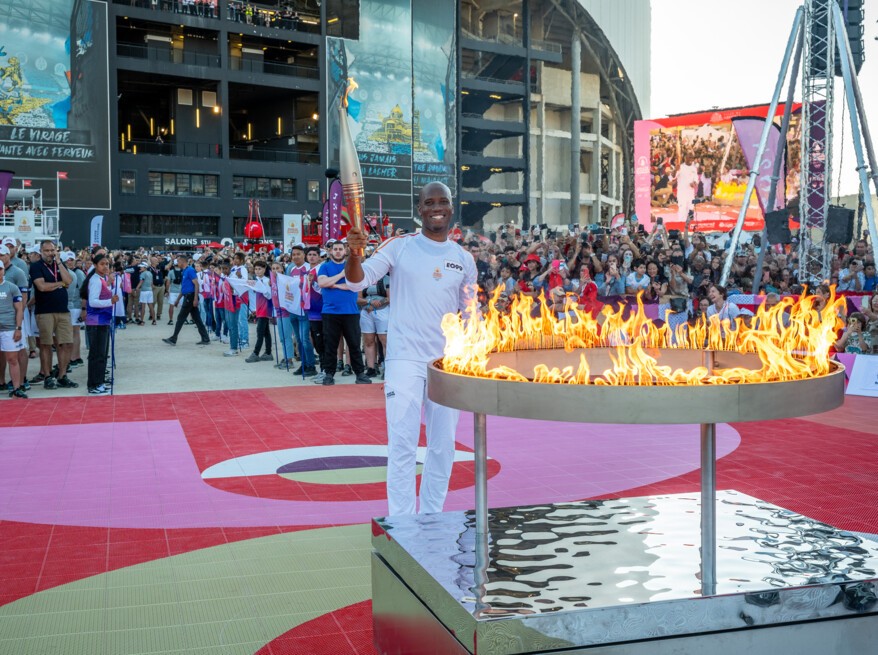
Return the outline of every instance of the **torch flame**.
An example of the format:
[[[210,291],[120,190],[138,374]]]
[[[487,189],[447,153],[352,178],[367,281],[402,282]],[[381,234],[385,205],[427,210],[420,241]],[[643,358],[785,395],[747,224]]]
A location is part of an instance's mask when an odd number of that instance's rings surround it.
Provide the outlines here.
[[[358,85],[353,77],[348,77],[346,87],[342,97],[342,106],[346,109],[348,106],[348,98],[351,93],[358,88]]]
[[[713,385],[785,381],[822,376],[831,372],[830,349],[834,343],[845,301],[833,291],[821,312],[813,295],[799,299],[784,298],[774,307],[761,306],[750,320],[737,318],[734,325],[715,316],[671,329],[667,323],[658,326],[646,316],[641,298],[637,297],[637,308],[626,317],[623,309],[605,306],[597,316],[581,309],[571,302],[564,317],[558,319],[547,307],[526,296],[516,297],[508,310],[500,311],[495,306],[499,293],[499,288],[488,310],[477,320],[467,320],[459,315],[447,314],[441,324],[446,338],[445,354],[440,364],[445,371],[464,375],[512,381],[565,384],[623,385]],[[710,369],[699,365],[688,370],[662,365],[654,356],[656,349],[676,349],[726,351],[757,355],[760,368],[731,367]],[[491,354],[537,349],[564,349],[567,353],[581,348],[578,367],[550,368],[545,364],[537,364],[531,373],[489,364]],[[589,348],[609,348],[612,367],[595,375],[588,363]],[[478,317],[478,309],[474,302],[466,315]]]

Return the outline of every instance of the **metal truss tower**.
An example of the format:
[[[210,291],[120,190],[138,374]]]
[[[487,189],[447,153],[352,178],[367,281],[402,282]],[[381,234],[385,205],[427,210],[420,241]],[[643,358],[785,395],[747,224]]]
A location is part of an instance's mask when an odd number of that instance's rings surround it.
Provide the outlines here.
[[[812,283],[829,279],[829,250],[824,238],[824,234],[830,200],[832,181],[832,127],[836,41],[832,12],[834,0],[806,0],[804,23],[805,36],[802,69],[802,102],[800,216],[799,266],[800,280]]]

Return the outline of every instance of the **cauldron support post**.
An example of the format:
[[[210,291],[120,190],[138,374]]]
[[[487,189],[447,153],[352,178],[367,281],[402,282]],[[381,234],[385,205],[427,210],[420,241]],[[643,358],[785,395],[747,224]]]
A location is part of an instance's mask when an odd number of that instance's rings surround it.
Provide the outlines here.
[[[716,591],[716,423],[702,423],[700,434],[701,472],[701,567],[702,596],[715,595]],[[713,373],[715,362],[715,351],[703,350],[703,364],[708,370],[709,374]]]
[[[476,531],[478,535],[486,535],[488,531],[487,471],[486,418],[485,413],[474,413],[474,449],[475,471],[475,499]]]

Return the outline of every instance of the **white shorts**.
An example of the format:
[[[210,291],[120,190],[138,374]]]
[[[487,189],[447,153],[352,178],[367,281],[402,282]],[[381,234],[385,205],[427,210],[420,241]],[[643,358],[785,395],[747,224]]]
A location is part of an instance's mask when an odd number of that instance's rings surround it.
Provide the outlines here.
[[[154,297],[152,289],[148,289],[142,288],[139,295],[140,303],[143,304],[150,304],[154,302]]]
[[[388,325],[389,307],[383,307],[383,308],[371,311],[361,310],[360,317],[360,325],[361,333],[366,334],[386,334]]]
[[[16,342],[13,337],[15,331],[0,331],[0,351],[5,352],[16,352],[26,348],[26,342],[24,336]]]
[[[171,305],[175,305],[180,297],[180,293],[178,292],[170,292],[169,295],[169,302]]]
[[[78,309],[70,309],[71,325],[74,327],[80,327],[84,326],[84,320],[81,311]]]

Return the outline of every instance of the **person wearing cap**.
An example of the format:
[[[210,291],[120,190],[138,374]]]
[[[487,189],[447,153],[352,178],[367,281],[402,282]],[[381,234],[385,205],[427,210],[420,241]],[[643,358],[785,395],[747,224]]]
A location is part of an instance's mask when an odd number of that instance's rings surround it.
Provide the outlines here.
[[[75,388],[79,385],[68,378],[67,373],[71,356],[73,337],[66,288],[74,281],[71,275],[60,259],[60,255],[54,242],[50,240],[45,240],[40,243],[40,259],[31,264],[30,276],[34,286],[35,304],[35,313],[39,335],[40,369],[39,373],[30,383],[43,382],[46,389],[65,388]],[[58,369],[57,376],[53,375],[52,364],[53,340],[56,345]]]
[[[422,408],[425,412],[427,448],[420,488],[420,513],[442,512],[454,459],[455,434],[460,412],[434,403],[427,396],[427,363],[443,356],[445,341],[441,326],[444,315],[469,310],[475,298],[478,273],[473,257],[448,237],[453,211],[451,190],[440,182],[431,182],[421,189],[417,206],[422,225],[421,232],[386,240],[368,260],[363,262],[358,254],[367,244],[366,235],[356,227],[348,232],[352,252],[344,271],[349,289],[359,291],[373,285],[389,273],[393,299],[390,308],[385,369],[385,392],[388,435],[387,492],[390,515],[415,513],[417,504],[416,481]]]
[[[17,239],[10,237],[5,237],[0,244],[7,247],[12,255],[11,264],[27,276],[29,275],[29,264],[22,259],[19,254],[21,244]],[[25,307],[27,304],[25,301]]]
[[[0,261],[5,267],[5,280],[18,286],[22,300],[23,313],[22,328],[22,341],[26,343],[32,332],[29,325],[32,315],[27,306],[30,299],[29,279],[27,273],[13,263],[21,260],[14,256],[8,245],[0,245]],[[28,348],[23,348],[17,352],[21,377],[21,385],[26,391],[30,389],[30,384],[27,379],[28,357]],[[0,381],[5,380],[6,366],[5,358],[0,358]],[[7,390],[14,389],[13,383],[9,381],[6,385]]]
[[[81,328],[84,318],[81,307],[80,291],[85,280],[85,275],[76,265],[76,254],[70,251],[61,252],[61,260],[71,274],[72,282],[67,288],[68,300],[68,306],[73,334],[73,343],[70,364],[71,369],[84,365],[81,356]]]
[[[165,269],[160,263],[160,258],[156,255],[150,256],[150,271],[153,277],[152,284],[152,288],[157,321],[162,321],[162,313],[164,306],[164,298],[167,294],[165,286]]]
[[[5,264],[0,261],[0,351],[2,351],[5,365],[8,369],[12,387],[9,392],[9,397],[20,398],[27,398],[20,366],[20,352],[26,352],[26,347],[22,332],[23,310],[23,299],[18,285],[5,279]]]
[[[156,325],[156,320],[153,290],[154,280],[151,269],[147,261],[143,259],[138,266],[140,270],[140,274],[138,286],[138,295],[141,306],[140,314],[141,318],[141,323],[146,319],[147,307],[149,311],[149,319],[152,325]]]

